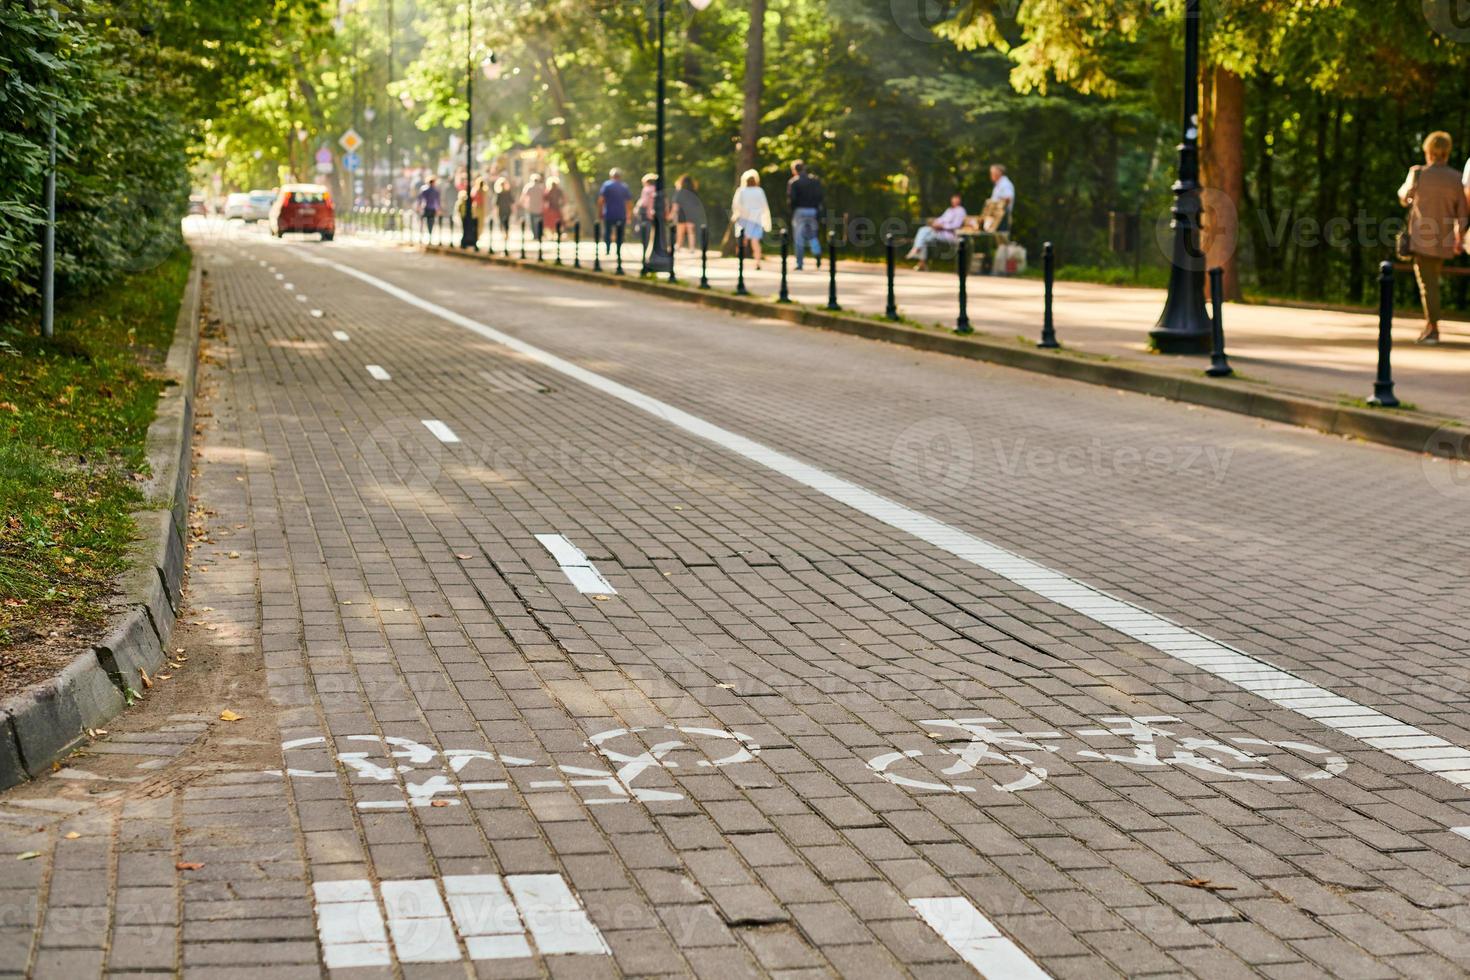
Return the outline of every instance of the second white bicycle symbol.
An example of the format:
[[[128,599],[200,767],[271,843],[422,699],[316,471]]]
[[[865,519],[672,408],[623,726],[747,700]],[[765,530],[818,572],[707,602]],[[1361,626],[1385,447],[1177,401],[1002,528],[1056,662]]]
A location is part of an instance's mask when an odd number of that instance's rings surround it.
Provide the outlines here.
[[[1111,716],[1098,719],[1108,727],[1076,730],[1073,734],[1092,743],[1112,737],[1126,743],[1114,752],[1088,748],[1071,751],[1070,758],[1081,761],[1106,761],[1142,767],[1181,767],[1218,776],[1264,782],[1330,779],[1346,770],[1347,760],[1327,749],[1301,741],[1232,736],[1223,740],[1182,735],[1159,726],[1181,722],[1174,716]],[[1011,731],[992,718],[978,717],[921,721],[936,737],[949,738],[958,744],[940,746],[932,755],[922,750],[892,751],[872,758],[867,765],[887,781],[910,789],[950,793],[976,793],[987,781],[993,790],[1012,793],[1039,786],[1048,778],[1047,758],[1066,759],[1064,733],[1055,731]]]
[[[359,800],[358,809],[366,810],[458,805],[464,793],[505,791],[511,788],[510,769],[533,766],[547,770],[548,778],[518,781],[528,791],[576,788],[585,791],[587,804],[683,800],[683,794],[671,790],[634,785],[641,775],[657,770],[722,767],[756,759],[761,749],[750,737],[738,732],[691,726],[665,726],[660,729],[628,728],[597,732],[585,744],[611,764],[611,768],[546,763],[486,750],[446,749],[441,752],[410,739],[395,736],[351,735],[340,738],[341,743],[364,745],[361,751],[338,751],[336,759],[361,780],[386,784],[402,782],[403,799]],[[326,745],[325,737],[317,736],[288,741],[281,746],[286,752]],[[338,772],[288,768],[283,773],[291,778],[337,778]],[[635,736],[649,734],[645,748]]]

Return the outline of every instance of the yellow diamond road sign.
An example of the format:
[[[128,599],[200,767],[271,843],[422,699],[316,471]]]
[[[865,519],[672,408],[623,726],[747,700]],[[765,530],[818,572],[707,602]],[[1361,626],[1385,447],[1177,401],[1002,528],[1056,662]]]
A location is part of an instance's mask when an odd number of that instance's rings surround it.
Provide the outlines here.
[[[354,129],[350,129],[340,137],[339,143],[343,148],[349,152],[355,152],[362,144],[363,140]]]

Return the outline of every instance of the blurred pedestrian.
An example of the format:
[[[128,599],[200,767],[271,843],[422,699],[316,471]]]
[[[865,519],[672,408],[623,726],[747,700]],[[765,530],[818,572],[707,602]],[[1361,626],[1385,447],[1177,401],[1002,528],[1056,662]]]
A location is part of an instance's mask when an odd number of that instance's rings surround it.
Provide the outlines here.
[[[440,192],[437,186],[437,177],[430,176],[419,192],[417,199],[418,208],[423,220],[426,234],[431,241],[435,236],[438,216],[441,210],[442,204]]]
[[[820,220],[824,202],[824,190],[819,180],[809,173],[804,161],[798,160],[791,164],[792,175],[787,184],[787,197],[791,216],[795,254],[795,270],[802,271],[805,249],[809,245],[819,269],[821,261],[820,230]]]
[[[545,201],[545,187],[542,176],[538,173],[533,173],[521,194],[520,205],[523,214],[529,223],[532,236],[538,241],[542,238]]]
[[[500,177],[494,184],[496,210],[502,235],[508,240],[511,226],[511,219],[516,199],[509,182],[505,177]]]
[[[564,220],[565,194],[558,177],[547,178],[543,206],[543,219],[545,226],[555,233],[561,229]]]
[[[675,247],[684,247],[692,250],[697,248],[697,226],[704,224],[704,208],[697,192],[697,183],[691,175],[685,174],[678,178],[674,195],[671,204],[669,218],[675,223],[676,235]]]
[[[475,182],[471,198],[473,213],[476,224],[476,244],[480,237],[488,237],[489,232],[490,196],[489,187],[485,178],[480,176]]]
[[[927,270],[928,249],[937,241],[951,243],[957,241],[957,233],[963,226],[968,215],[962,203],[962,196],[958,193],[951,195],[950,206],[939,216],[918,229],[907,258],[911,260],[917,259],[917,269],[921,271]]]
[[[1470,212],[1460,173],[1447,164],[1453,148],[1449,133],[1438,131],[1428,135],[1423,144],[1426,164],[1413,166],[1398,193],[1401,204],[1410,209],[1405,236],[1399,252],[1407,250],[1411,256],[1425,314],[1425,326],[1415,342],[1426,345],[1439,344],[1440,280],[1444,260],[1454,258],[1463,248]]]
[[[624,181],[620,168],[612,168],[609,173],[609,179],[601,185],[598,195],[598,209],[603,223],[604,243],[607,254],[611,254],[615,228],[625,228],[629,216],[632,193]]]
[[[744,241],[749,246],[756,269],[760,269],[762,256],[761,243],[764,233],[772,228],[771,214],[767,197],[761,186],[758,172],[752,168],[742,174],[740,184],[732,198],[731,211],[732,219],[742,232]]]
[[[641,235],[644,228],[648,228],[651,236],[657,197],[657,189],[658,175],[651,173],[647,173],[642,177],[640,192],[634,211],[635,231]]]

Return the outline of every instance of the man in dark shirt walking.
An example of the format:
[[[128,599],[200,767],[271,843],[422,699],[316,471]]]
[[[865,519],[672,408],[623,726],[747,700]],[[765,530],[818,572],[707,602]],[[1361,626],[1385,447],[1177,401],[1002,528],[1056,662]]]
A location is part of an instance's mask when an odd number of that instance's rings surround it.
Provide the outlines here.
[[[419,209],[424,221],[427,234],[430,240],[436,240],[436,221],[442,206],[440,191],[437,186],[437,179],[431,176],[419,192],[418,199]]]
[[[788,182],[787,195],[792,220],[795,254],[795,270],[802,270],[805,251],[805,246],[809,243],[819,269],[821,260],[820,231],[819,223],[823,205],[823,189],[819,180],[807,172],[804,162],[797,159],[791,166],[792,176]]]

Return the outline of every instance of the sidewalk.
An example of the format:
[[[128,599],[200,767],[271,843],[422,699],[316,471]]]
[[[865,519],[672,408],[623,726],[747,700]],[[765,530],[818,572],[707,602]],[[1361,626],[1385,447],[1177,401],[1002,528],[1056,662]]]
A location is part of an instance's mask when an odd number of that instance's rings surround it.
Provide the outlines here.
[[[1375,315],[1234,303],[1225,307],[1226,350],[1238,376],[1329,399],[1356,402],[1371,396],[1376,369],[1377,319]],[[1058,339],[1066,348],[1127,360],[1205,368],[1209,357],[1157,355],[1148,350],[1148,336],[1166,299],[1163,290],[1058,281],[1054,290],[1054,317]],[[1440,346],[1426,349],[1412,344],[1422,325],[1418,309],[1401,307],[1395,320],[1393,371],[1398,398],[1422,412],[1470,421],[1470,323],[1442,324]],[[1043,286],[1040,280],[971,275],[968,287],[970,321],[977,333],[1001,337],[1040,337]],[[951,272],[917,272],[905,266],[897,271],[895,290],[900,315],[923,324],[953,327],[958,310],[956,276]],[[882,314],[885,307],[885,276],[881,264],[842,261],[839,254],[838,301],[849,312]],[[824,308],[828,298],[828,268],[815,269],[809,259],[803,273],[790,266],[787,288],[795,302]],[[751,295],[773,297],[779,292],[779,253],[768,256],[759,271],[747,260],[744,279]],[[734,291],[738,274],[736,260],[710,253],[707,272],[712,289]],[[676,273],[686,284],[699,281],[699,253],[681,251],[676,257]],[[637,275],[641,263],[638,243],[625,244],[622,257],[626,274]],[[579,253],[584,267],[591,267],[594,246],[584,240]],[[543,242],[544,261],[554,262],[555,242]],[[573,247],[568,240],[562,246],[563,263],[573,262]],[[511,255],[519,256],[520,239],[511,239]],[[603,256],[605,272],[613,270],[614,258]],[[535,242],[526,243],[528,257],[535,259]]]

